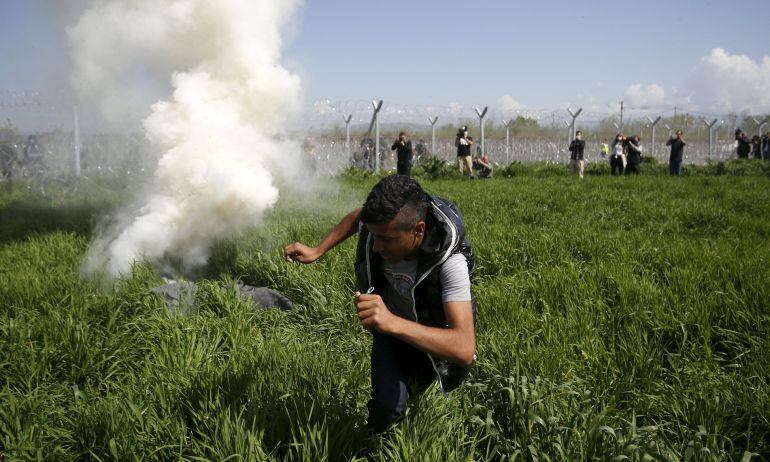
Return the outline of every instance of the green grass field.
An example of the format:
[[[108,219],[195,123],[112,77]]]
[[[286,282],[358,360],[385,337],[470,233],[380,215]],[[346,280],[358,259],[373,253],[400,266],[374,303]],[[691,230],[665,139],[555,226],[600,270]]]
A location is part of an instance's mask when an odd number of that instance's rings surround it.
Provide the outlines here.
[[[280,246],[296,239],[314,245],[351,205],[361,204],[376,178],[352,174],[344,175],[312,204],[300,197],[283,197],[263,227],[236,241],[218,244],[192,316],[173,314],[148,289],[161,283],[160,275],[148,265],[138,265],[133,275],[108,292],[78,277],[77,269],[98,219],[131,196],[125,185],[105,180],[78,189],[80,196],[56,204],[28,197],[20,189],[0,196],[0,460],[376,460],[387,461],[530,460],[761,460],[770,458],[770,178],[766,174],[696,175],[678,179],[659,174],[630,178],[588,175],[584,181],[566,177],[560,169],[513,167],[504,178],[474,182],[457,179],[420,180],[430,193],[454,200],[464,212],[479,263],[474,286],[479,308],[477,322],[478,360],[466,385],[445,397],[435,386],[411,407],[406,421],[385,437],[369,440],[365,430],[370,338],[358,324],[352,304],[354,243],[350,240],[311,266],[290,265],[281,261]],[[293,312],[255,311],[226,288],[233,278],[278,289],[296,302]]]

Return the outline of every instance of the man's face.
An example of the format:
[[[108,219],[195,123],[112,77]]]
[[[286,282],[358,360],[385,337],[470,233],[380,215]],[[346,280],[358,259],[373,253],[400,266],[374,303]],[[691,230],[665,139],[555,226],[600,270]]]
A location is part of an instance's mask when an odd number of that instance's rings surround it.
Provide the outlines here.
[[[405,134],[401,134],[399,137],[400,141],[406,141],[406,136]]]
[[[420,221],[411,228],[406,231],[397,221],[398,216],[386,224],[365,224],[373,237],[373,250],[381,255],[383,259],[390,263],[393,263],[416,257],[418,248],[422,242],[425,228],[425,221]]]

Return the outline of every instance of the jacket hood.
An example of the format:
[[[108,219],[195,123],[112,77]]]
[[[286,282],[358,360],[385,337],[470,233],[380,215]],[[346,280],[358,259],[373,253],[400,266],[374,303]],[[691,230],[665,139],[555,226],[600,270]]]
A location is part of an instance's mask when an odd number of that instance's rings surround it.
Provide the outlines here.
[[[420,246],[420,260],[426,265],[432,265],[446,256],[465,238],[465,228],[463,219],[451,220],[460,216],[453,210],[445,200],[437,197],[429,197],[428,212],[426,218],[426,230],[424,239]],[[455,213],[455,217],[447,216]]]

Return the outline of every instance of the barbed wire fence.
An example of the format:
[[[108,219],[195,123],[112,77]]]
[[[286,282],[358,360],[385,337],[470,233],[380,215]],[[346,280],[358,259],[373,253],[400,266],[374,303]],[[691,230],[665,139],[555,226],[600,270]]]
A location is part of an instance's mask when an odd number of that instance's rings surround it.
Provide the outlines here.
[[[490,107],[484,119],[487,129],[484,149],[494,163],[507,165],[513,162],[566,164],[569,159],[568,145],[576,129],[582,129],[586,143],[586,160],[590,162],[603,160],[600,155],[602,140],[609,143],[620,123],[626,134],[640,136],[646,155],[661,162],[667,162],[666,138],[677,129],[685,130],[688,141],[684,162],[697,164],[730,159],[734,154],[734,130],[740,126],[752,134],[762,128],[768,117],[731,114],[725,115],[680,111],[675,108],[626,107],[621,119],[619,107],[607,106],[586,107],[579,115],[573,128],[569,108]],[[141,133],[100,132],[89,129],[79,137],[80,145],[76,146],[74,117],[77,112],[74,101],[66,90],[0,90],[0,142],[21,149],[27,134],[36,133],[48,152],[52,165],[64,171],[75,171],[76,155],[82,156],[82,170],[141,171],[149,168],[156,159]],[[352,165],[367,168],[375,168],[371,100],[347,100],[333,101],[326,99],[310,103],[292,126],[291,136],[296,137],[318,171],[332,173]],[[402,131],[409,133],[416,148],[417,163],[432,156],[450,162],[457,160],[453,134],[460,125],[467,125],[475,139],[479,136],[479,118],[473,108],[487,107],[483,104],[420,105],[385,101],[377,119],[383,128],[378,156],[383,169],[395,169],[395,152],[390,149],[395,133]],[[535,122],[525,134],[514,133],[517,118]],[[652,118],[663,116],[652,146]],[[704,122],[714,123],[712,145],[709,149],[708,128]],[[504,130],[507,122],[514,129],[507,138]],[[434,144],[432,131],[437,130]]]
[[[484,120],[498,129],[485,139],[485,151],[493,162],[506,165],[513,162],[566,164],[569,160],[568,147],[576,129],[582,129],[586,142],[586,162],[601,161],[601,142],[610,143],[615,133],[622,131],[627,135],[639,135],[647,157],[667,163],[669,150],[664,144],[673,132],[681,128],[686,134],[688,142],[684,157],[684,163],[703,164],[709,161],[723,161],[734,157],[735,129],[742,128],[750,134],[758,133],[767,123],[767,116],[751,116],[747,114],[719,114],[685,111],[674,108],[625,107],[622,117],[620,108],[606,106],[582,111],[577,119],[576,128],[572,126],[570,108],[524,108],[510,109],[490,108]],[[306,112],[305,118],[311,154],[320,158],[331,168],[341,168],[349,164],[372,168],[371,133],[365,129],[372,116],[371,102],[362,100],[333,101],[321,100],[313,103]],[[439,126],[454,126],[467,125],[475,138],[479,133],[479,121],[473,109],[484,105],[415,105],[386,102],[378,115],[380,123],[389,128],[385,132],[391,135],[403,131],[414,134],[411,141],[418,146],[417,161],[426,156],[434,156],[452,163],[457,158],[453,135],[442,134],[432,143],[432,124],[437,116]],[[504,136],[504,127],[519,117],[535,121],[538,128],[522,136]],[[384,168],[395,168],[395,155],[389,148],[393,140],[381,136],[379,157]],[[342,135],[348,131],[342,129],[348,119],[354,128],[349,140]],[[653,125],[658,125],[653,145]],[[710,138],[708,123],[713,125],[713,133]]]
[[[45,163],[45,167],[51,171],[66,174],[111,171],[129,174],[140,173],[151,169],[156,160],[143,134],[110,130],[99,131],[89,127],[81,133],[78,127],[79,111],[69,91],[62,89],[42,90],[0,90],[0,144],[3,148],[3,155],[16,157],[13,161],[21,161],[30,136],[35,136]],[[3,159],[4,163],[8,163],[8,159]]]

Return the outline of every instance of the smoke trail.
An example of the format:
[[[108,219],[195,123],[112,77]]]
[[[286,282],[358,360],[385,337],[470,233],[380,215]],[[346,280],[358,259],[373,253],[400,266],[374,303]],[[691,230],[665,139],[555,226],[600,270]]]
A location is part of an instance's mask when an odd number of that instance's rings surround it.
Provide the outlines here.
[[[260,223],[263,214],[279,197],[270,171],[291,170],[300,152],[296,143],[280,140],[287,121],[299,108],[300,80],[280,66],[281,30],[299,4],[293,0],[179,0],[167,3],[150,0],[113,0],[95,2],[68,31],[73,52],[74,72],[73,84],[81,96],[97,98],[106,116],[120,117],[145,88],[170,77],[174,97],[154,104],[143,122],[148,140],[162,153],[151,188],[141,208],[128,212],[111,232],[98,236],[89,249],[83,269],[88,273],[105,270],[110,275],[126,274],[134,261],[159,261],[171,255],[187,269],[205,263],[213,241],[234,236]]]

